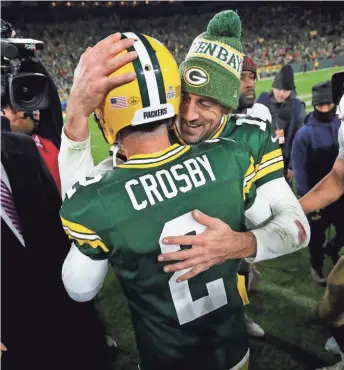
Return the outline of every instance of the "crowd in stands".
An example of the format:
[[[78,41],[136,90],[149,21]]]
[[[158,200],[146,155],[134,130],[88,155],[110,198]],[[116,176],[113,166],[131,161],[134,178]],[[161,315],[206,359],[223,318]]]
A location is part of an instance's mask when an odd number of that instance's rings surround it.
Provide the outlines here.
[[[174,14],[168,17],[159,17],[147,20],[147,18],[125,18],[110,9],[106,17],[94,17],[91,11],[88,18],[83,16],[70,22],[58,22],[47,25],[37,24],[19,24],[19,34],[45,41],[45,49],[42,53],[42,57],[48,69],[54,77],[62,98],[68,96],[70,87],[72,83],[74,69],[80,56],[88,46],[93,45],[105,36],[117,30],[139,32],[155,37],[165,43],[172,52],[179,63],[183,60],[194,38],[201,33],[207,23],[215,13],[201,11],[196,14]],[[279,64],[285,64],[292,61],[307,61],[325,58],[334,58],[344,55],[344,11],[306,9],[287,4],[276,6],[241,9],[239,11],[243,25],[242,39],[245,53],[249,56],[260,66]]]

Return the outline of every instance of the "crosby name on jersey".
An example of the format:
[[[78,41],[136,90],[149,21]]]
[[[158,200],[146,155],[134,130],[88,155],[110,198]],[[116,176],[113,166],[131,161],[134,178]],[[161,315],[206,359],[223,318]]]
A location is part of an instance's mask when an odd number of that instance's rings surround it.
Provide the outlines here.
[[[173,165],[167,169],[161,169],[153,173],[149,173],[139,177],[126,181],[125,188],[133,206],[137,210],[141,210],[147,207],[148,204],[153,205],[159,202],[176,197],[179,192],[186,193],[195,188],[205,185],[209,181],[215,181],[216,179],[207,155],[203,155],[194,158],[190,158],[180,163]],[[145,194],[145,200],[138,200],[136,191],[138,187],[143,187]],[[187,173],[181,173],[184,169]]]

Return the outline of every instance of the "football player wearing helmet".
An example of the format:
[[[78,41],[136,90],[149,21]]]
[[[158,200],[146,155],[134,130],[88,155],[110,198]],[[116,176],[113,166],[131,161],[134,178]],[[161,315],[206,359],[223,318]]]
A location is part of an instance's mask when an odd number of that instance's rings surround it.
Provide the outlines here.
[[[243,258],[246,251],[257,245],[257,256],[249,261],[256,262],[293,252],[307,245],[310,233],[307,220],[296,198],[283,178],[280,152],[267,121],[249,116],[227,115],[231,110],[222,105],[235,107],[238,102],[240,84],[239,73],[242,56],[239,37],[220,38],[217,45],[203,45],[205,51],[231,56],[233,63],[238,62],[237,71],[228,64],[214,63],[213,73],[218,82],[211,92],[222,91],[221,85],[235,84],[238,89],[223,90],[224,96],[218,101],[207,94],[207,90],[200,91],[205,86],[204,80],[207,76],[206,65],[202,64],[200,59],[193,58],[194,66],[203,68],[197,72],[184,68],[185,76],[182,80],[183,97],[182,101],[181,120],[176,131],[177,136],[174,140],[187,140],[191,133],[196,142],[202,139],[195,137],[197,133],[206,138],[225,136],[236,140],[250,148],[253,155],[257,174],[252,177],[258,189],[255,203],[246,214],[253,228],[254,239],[247,238],[245,233],[235,234],[223,221],[200,214],[193,214],[196,220],[207,225],[207,231],[195,237],[198,244],[203,246],[204,251],[203,256],[213,258],[207,261],[210,266],[224,258]],[[117,159],[108,158],[95,167],[92,155],[88,123],[88,117],[99,106],[106,91],[120,82],[132,81],[136,76],[129,74],[108,78],[109,74],[135,58],[132,51],[114,58],[115,52],[130,46],[122,44],[130,42],[128,38],[111,45],[111,50],[107,50],[108,45],[106,39],[97,48],[101,48],[101,55],[108,55],[109,60],[105,68],[95,70],[90,67],[97,59],[91,57],[92,47],[88,49],[82,57],[85,61],[86,70],[80,75],[80,67],[76,69],[75,75],[76,81],[70,96],[67,109],[67,121],[62,134],[62,141],[59,156],[59,164],[63,195],[79,179],[90,175],[96,175],[112,168]],[[229,11],[216,15],[214,19],[222,18],[223,27],[210,27],[211,32],[217,31],[226,34],[234,21],[236,28],[242,28],[237,15]],[[200,263],[183,278],[189,277],[206,268],[204,263]],[[139,97],[139,90],[132,90],[135,85],[127,85],[131,89],[129,97]],[[203,116],[193,121],[187,114],[193,111]],[[233,53],[232,46],[222,47],[234,39],[238,51]],[[187,84],[186,77],[196,81],[197,86]],[[187,258],[191,256],[178,254],[169,257]],[[202,58],[210,61],[214,57],[204,54]],[[271,217],[274,221],[264,224],[267,217]],[[185,264],[176,264],[176,268],[185,268]],[[196,126],[181,129],[181,125]],[[240,31],[234,31],[235,36],[240,36]],[[189,267],[195,260],[187,261]],[[228,102],[222,102],[227,96]],[[198,90],[192,92],[189,88]],[[216,71],[220,72],[216,78]],[[167,242],[174,242],[171,238]]]
[[[156,259],[161,252],[180,250],[180,246],[169,247],[164,243],[165,236],[173,234],[197,234],[205,229],[191,217],[191,211],[197,209],[225,221],[235,233],[243,233],[248,240],[255,237],[245,229],[244,213],[255,199],[255,188],[251,180],[254,169],[252,156],[244,146],[228,139],[210,140],[193,147],[170,142],[168,130],[179,112],[181,85],[177,64],[167,48],[148,35],[127,33],[113,35],[82,55],[71,94],[78,95],[78,90],[87,79],[90,67],[96,73],[103,67],[123,65],[103,80],[103,88],[96,89],[94,99],[98,99],[95,114],[107,142],[117,142],[128,160],[102,175],[83,179],[68,191],[61,212],[63,227],[74,244],[64,263],[62,275],[66,290],[73,299],[80,301],[92,299],[101,288],[109,262],[113,265],[130,307],[139,355],[140,369],[156,370],[189,369],[210,370],[247,369],[249,353],[242,301],[237,286],[238,259],[228,259],[206,271],[192,282],[179,282],[180,273],[166,273]],[[245,251],[244,257],[254,256],[256,252],[254,247]],[[73,109],[81,106],[70,104],[68,119],[73,119]],[[87,120],[88,112],[79,110],[78,114]],[[82,94],[82,99],[93,99]]]

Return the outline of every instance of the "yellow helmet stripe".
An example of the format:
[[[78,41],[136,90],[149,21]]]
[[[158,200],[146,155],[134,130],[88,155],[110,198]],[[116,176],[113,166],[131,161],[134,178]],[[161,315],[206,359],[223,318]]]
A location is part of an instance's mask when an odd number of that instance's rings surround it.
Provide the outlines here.
[[[152,63],[158,87],[159,96],[160,100],[160,104],[166,104],[167,100],[166,101],[166,96],[163,77],[159,62],[156,56],[156,54],[152,46],[147,38],[142,34],[137,34],[137,35],[140,39],[144,45],[148,53]]]
[[[134,50],[138,53],[138,57],[133,63],[135,68],[135,63],[138,69],[137,74],[139,85],[141,91],[141,82],[144,88],[144,93],[148,90],[149,99],[142,99],[143,104],[143,108],[151,106],[152,107],[160,105],[159,92],[156,78],[155,73],[151,59],[145,46],[139,37],[139,35],[131,32],[125,32],[124,35],[128,38],[133,38],[137,39],[133,46]],[[140,62],[141,68],[139,68],[138,64]],[[146,86],[144,87],[144,84],[142,80],[144,80]]]

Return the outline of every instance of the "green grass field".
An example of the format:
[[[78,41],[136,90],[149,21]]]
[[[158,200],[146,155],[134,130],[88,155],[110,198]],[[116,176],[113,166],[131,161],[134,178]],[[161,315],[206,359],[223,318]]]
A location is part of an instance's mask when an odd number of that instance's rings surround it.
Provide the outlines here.
[[[314,369],[322,365],[335,363],[339,359],[327,353],[324,349],[324,343],[329,334],[326,328],[316,320],[314,312],[317,302],[325,289],[316,285],[311,281],[307,249],[290,255],[256,265],[262,274],[263,280],[256,291],[250,297],[251,303],[248,307],[248,313],[266,330],[266,338],[262,340],[251,340],[251,349],[250,370],[264,370],[268,369],[279,370],[291,370]],[[97,299],[97,303],[112,335],[119,344],[121,350],[113,369],[124,370],[137,369],[135,342],[127,305],[112,271],[108,275],[101,293]],[[297,90],[299,97],[306,102],[308,110],[312,109],[310,104],[311,96],[311,87],[316,83],[330,78],[332,74],[341,68],[333,68],[326,70],[321,70],[315,73],[297,74],[295,78]],[[92,140],[92,150],[97,163],[107,156],[109,147],[105,143],[94,122],[91,122]],[[261,92],[270,89],[272,80],[257,81],[257,95]],[[331,263],[327,260],[326,268],[330,271]]]

